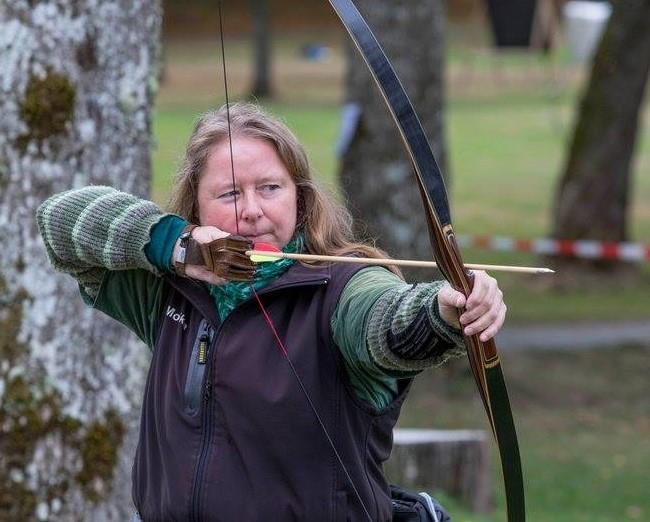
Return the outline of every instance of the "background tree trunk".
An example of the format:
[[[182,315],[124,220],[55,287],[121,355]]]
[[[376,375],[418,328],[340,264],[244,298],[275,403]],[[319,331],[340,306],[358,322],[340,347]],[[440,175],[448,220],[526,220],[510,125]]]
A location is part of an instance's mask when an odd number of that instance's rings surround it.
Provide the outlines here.
[[[359,118],[348,142],[344,145],[340,173],[341,184],[355,219],[367,225],[367,234],[377,239],[380,246],[395,256],[425,259],[432,257],[420,195],[417,190],[411,164],[406,154],[400,137],[381,96],[358,52],[348,45],[347,102],[357,104],[359,111]],[[443,2],[439,0],[399,0],[381,1],[359,0],[359,7],[389,57],[413,104],[427,133],[440,166],[445,171],[446,160],[443,112],[444,102],[443,64],[445,15]]]
[[[639,124],[639,117],[650,65],[650,0],[620,0],[613,3],[613,12],[595,56],[590,79],[581,102],[565,169],[557,188],[553,233],[555,238],[623,241],[628,238],[627,214],[630,192],[630,170]]]
[[[146,348],[120,325],[83,305],[73,278],[53,273],[37,230],[35,210],[42,201],[54,193],[91,184],[106,184],[145,197],[149,196],[151,129],[150,117],[157,72],[161,13],[158,1],[33,2],[16,1],[0,6],[0,278],[0,520],[127,520],[131,511],[130,476],[147,354]]]
[[[272,97],[271,77],[270,68],[272,47],[271,44],[271,36],[270,17],[268,0],[249,0],[252,17],[253,29],[253,50],[254,54],[253,58],[254,68],[253,84],[250,93],[250,97],[254,99],[262,99]]]

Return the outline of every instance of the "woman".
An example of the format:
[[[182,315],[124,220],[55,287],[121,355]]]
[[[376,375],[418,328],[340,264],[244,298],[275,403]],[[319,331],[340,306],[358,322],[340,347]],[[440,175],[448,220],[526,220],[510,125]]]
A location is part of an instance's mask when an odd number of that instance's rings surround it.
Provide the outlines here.
[[[391,433],[413,376],[464,352],[461,333],[480,333],[484,341],[494,336],[502,325],[506,309],[495,279],[477,271],[474,290],[467,300],[443,281],[411,286],[386,268],[343,264],[302,265],[285,259],[253,268],[241,252],[256,242],[269,243],[287,252],[378,257],[384,253],[353,240],[349,215],[312,180],[303,147],[283,124],[250,105],[238,104],[230,107],[230,128],[226,109],[205,114],[196,125],[173,189],[169,214],[163,214],[155,204],[106,187],[89,187],[52,196],[38,208],[38,222],[52,265],[78,279],[83,300],[129,327],[154,351],[143,400],[140,437],[133,470],[133,500],[142,520],[290,521],[392,520],[391,500],[381,465],[391,452]]]

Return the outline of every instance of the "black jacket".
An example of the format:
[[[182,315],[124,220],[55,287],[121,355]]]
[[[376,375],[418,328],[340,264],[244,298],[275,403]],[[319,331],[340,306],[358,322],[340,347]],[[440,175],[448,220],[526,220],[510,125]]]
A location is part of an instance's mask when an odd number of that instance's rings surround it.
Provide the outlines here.
[[[329,522],[367,520],[360,502],[347,479],[286,360],[282,354],[254,298],[238,306],[221,324],[213,301],[204,286],[190,280],[168,276],[168,282],[172,288],[160,327],[145,390],[139,443],[133,470],[133,500],[143,521],[165,520],[242,522],[291,521]],[[374,521],[392,520],[390,492],[381,467],[392,447],[392,431],[409,385],[406,381],[397,399],[381,412],[358,400],[350,387],[338,350],[330,336],[330,319],[345,284],[361,266],[336,265],[313,268],[296,264],[259,294],[309,394]]]

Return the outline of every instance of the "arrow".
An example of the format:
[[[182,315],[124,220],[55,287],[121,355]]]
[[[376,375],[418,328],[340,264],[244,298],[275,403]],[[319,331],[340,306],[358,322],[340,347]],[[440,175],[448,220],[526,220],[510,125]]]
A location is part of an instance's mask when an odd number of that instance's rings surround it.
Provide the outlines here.
[[[438,264],[436,262],[426,261],[382,258],[353,257],[287,253],[273,250],[266,250],[266,245],[258,244],[255,245],[255,249],[246,251],[245,255],[251,258],[252,262],[257,263],[272,262],[278,259],[290,259],[309,262],[333,262],[371,265],[437,268]],[[518,273],[543,274],[552,274],[556,271],[545,267],[532,267],[482,264],[465,264],[464,266],[469,269]]]

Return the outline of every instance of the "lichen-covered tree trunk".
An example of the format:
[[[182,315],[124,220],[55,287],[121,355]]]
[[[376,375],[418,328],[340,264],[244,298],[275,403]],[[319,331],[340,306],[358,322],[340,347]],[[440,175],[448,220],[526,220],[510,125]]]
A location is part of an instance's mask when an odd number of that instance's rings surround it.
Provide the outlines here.
[[[357,107],[358,111],[352,110],[350,121],[359,118],[343,144],[340,172],[341,184],[356,222],[365,224],[367,235],[378,239],[379,245],[394,255],[424,259],[432,257],[420,195],[417,190],[411,164],[395,125],[375,84],[355,48],[348,46],[347,89],[346,101]],[[357,2],[360,10],[377,36],[403,84],[427,133],[440,166],[445,171],[445,140],[443,116],[444,98],[443,69],[445,14],[443,0],[362,0]]]
[[[106,184],[145,197],[149,195],[151,130],[150,116],[156,80],[161,12],[158,0],[51,1],[1,0],[0,11],[0,520],[127,520],[131,511],[130,474],[139,410],[140,392],[146,373],[146,348],[117,323],[84,305],[72,278],[55,273],[49,264],[36,225],[35,210],[42,201],[54,193],[89,184]]]
[[[553,233],[555,238],[625,241],[628,236],[627,218],[630,196],[630,171],[638,130],[642,103],[650,66],[650,0],[618,0],[613,3],[613,12],[593,61],[591,76],[581,102],[564,172],[560,180],[556,197]]]

